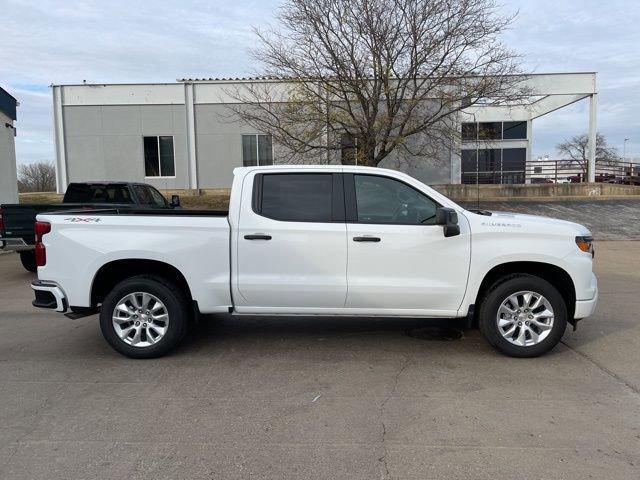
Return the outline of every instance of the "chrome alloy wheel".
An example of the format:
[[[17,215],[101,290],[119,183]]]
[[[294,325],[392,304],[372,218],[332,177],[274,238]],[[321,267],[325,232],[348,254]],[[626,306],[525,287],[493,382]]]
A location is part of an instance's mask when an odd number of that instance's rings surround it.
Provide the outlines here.
[[[536,345],[545,339],[552,329],[554,321],[554,313],[551,304],[545,297],[538,293],[530,291],[521,291],[511,295],[504,300],[499,307],[496,320],[499,332],[506,340],[515,345],[524,347]]]
[[[118,301],[112,315],[112,321],[115,332],[126,344],[136,347],[147,347],[155,344],[162,339],[166,332],[169,324],[169,316],[166,306],[155,296],[145,292],[136,292],[127,295]]]

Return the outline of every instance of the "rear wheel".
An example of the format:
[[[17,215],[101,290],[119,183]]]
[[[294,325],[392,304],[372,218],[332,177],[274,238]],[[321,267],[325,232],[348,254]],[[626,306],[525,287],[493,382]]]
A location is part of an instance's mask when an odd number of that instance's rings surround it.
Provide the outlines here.
[[[507,355],[517,357],[533,357],[541,355],[552,349],[560,340],[566,328],[567,320],[567,309],[564,300],[556,288],[544,279],[530,275],[521,274],[511,276],[498,282],[491,287],[481,302],[479,313],[479,326],[484,337],[494,348]]]
[[[188,320],[187,299],[180,289],[160,277],[146,276],[138,276],[120,282],[107,296],[102,305],[100,316],[100,324],[103,335],[109,344],[118,352],[132,358],[153,358],[163,356],[178,345],[186,332]]]
[[[25,251],[19,252],[22,265],[27,271],[32,272],[37,272],[37,266],[35,256],[35,251],[31,250],[29,251]]]

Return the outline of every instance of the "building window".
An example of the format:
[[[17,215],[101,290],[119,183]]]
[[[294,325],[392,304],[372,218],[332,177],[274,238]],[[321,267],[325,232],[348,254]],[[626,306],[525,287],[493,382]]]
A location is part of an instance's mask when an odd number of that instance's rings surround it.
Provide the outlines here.
[[[344,133],[341,137],[341,163],[344,165],[357,165],[358,145],[357,137],[350,133]]]
[[[478,124],[478,140],[502,140],[502,122],[483,122]]]
[[[462,123],[462,141],[476,141],[478,134],[478,123]]]
[[[527,122],[503,122],[503,140],[527,140]]]
[[[527,140],[527,121],[506,121],[503,122],[462,123],[462,141],[491,140]]]
[[[478,152],[475,148],[471,150],[462,150],[461,155],[462,172],[468,171],[470,172],[472,171],[476,171],[478,167],[477,161],[478,157]]]
[[[253,135],[242,135],[242,146],[243,166],[273,165],[273,156],[272,139],[271,135],[251,134]]]
[[[505,184],[524,183],[526,164],[526,148],[506,148],[502,149],[470,149],[462,150],[461,155],[461,179],[463,183]]]
[[[175,177],[175,172],[174,145],[174,140],[172,136],[145,136],[143,138],[145,169],[145,177]]]
[[[526,155],[527,151],[526,148],[506,148],[502,150],[502,176],[501,183],[505,184],[524,183],[524,173],[526,169]]]

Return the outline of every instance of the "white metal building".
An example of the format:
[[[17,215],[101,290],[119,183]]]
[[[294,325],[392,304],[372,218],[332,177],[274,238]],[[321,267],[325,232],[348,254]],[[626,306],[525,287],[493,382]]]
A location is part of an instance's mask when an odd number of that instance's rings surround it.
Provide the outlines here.
[[[16,99],[0,87],[0,204],[5,203],[14,203],[18,201],[18,197],[16,167],[15,142],[16,131],[14,124],[17,118],[16,113],[18,103]]]
[[[268,137],[232,117],[229,105],[235,102],[229,90],[243,84],[267,81],[260,79],[185,79],[172,83],[146,84],[88,84],[52,86],[58,191],[63,192],[70,181],[105,180],[145,181],[160,188],[177,189],[200,189],[230,187],[235,166],[279,163],[278,147]],[[519,180],[503,173],[519,165],[525,170],[524,162],[531,158],[532,123],[536,118],[585,98],[590,98],[590,136],[595,143],[596,119],[596,73],[571,73],[529,75],[524,81],[532,93],[530,103],[509,107],[477,106],[466,109],[462,127],[462,141],[436,159],[417,158],[401,159],[390,156],[381,166],[402,170],[429,184],[467,182],[469,171],[490,170],[494,180],[507,183]]]

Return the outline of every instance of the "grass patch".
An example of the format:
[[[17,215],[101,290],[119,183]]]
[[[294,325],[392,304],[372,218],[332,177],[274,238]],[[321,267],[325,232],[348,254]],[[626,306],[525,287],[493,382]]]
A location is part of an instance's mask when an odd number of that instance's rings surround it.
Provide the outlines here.
[[[52,192],[31,192],[27,193],[19,193],[19,202],[22,204],[54,204],[62,202],[63,195]]]
[[[225,194],[211,194],[213,195],[191,196],[181,196],[180,199],[182,207],[186,209],[224,210],[228,210],[229,204],[229,196]]]

